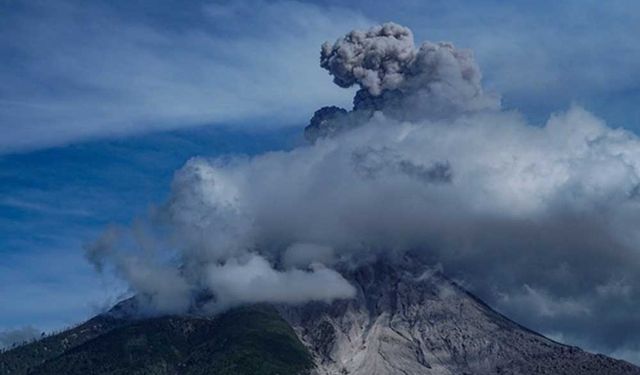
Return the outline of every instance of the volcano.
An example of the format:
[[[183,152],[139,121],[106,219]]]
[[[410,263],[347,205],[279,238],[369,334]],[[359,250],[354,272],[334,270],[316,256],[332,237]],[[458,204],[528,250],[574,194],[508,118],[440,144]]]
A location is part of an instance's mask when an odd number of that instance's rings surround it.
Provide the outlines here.
[[[331,303],[313,302],[299,305],[265,304],[245,306],[212,316],[196,313],[178,316],[143,317],[136,311],[136,299],[125,300],[110,310],[72,329],[0,354],[0,374],[260,374],[371,375],[402,374],[406,375],[431,374],[640,374],[640,368],[626,362],[556,342],[518,324],[497,312],[439,272],[408,258],[401,262],[378,261],[350,269],[344,268],[341,273],[358,289],[355,298],[335,301]]]

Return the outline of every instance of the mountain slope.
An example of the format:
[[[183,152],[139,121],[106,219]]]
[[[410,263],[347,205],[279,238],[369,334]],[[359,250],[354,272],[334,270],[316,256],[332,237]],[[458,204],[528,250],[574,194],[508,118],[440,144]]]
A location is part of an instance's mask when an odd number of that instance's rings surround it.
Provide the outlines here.
[[[216,317],[190,316],[136,319],[134,299],[119,304],[108,314],[101,315],[73,329],[28,345],[0,354],[0,374],[37,375],[70,374],[146,374],[289,375],[311,373],[318,375],[412,375],[511,374],[532,375],[541,374],[568,375],[613,374],[640,375],[640,369],[626,362],[588,353],[578,348],[560,344],[527,329],[501,315],[445,277],[411,258],[399,263],[379,262],[341,271],[358,290],[356,298],[332,303],[309,303],[298,306],[275,306],[259,305],[235,309]]]
[[[531,331],[507,319],[461,288],[441,275],[428,270],[411,260],[406,260],[405,264],[393,266],[388,263],[380,262],[343,273],[359,289],[355,300],[334,302],[330,305],[317,303],[294,307],[280,306],[281,314],[287,319],[313,354],[318,366],[317,373],[322,375],[451,374],[524,374],[640,374],[640,369],[626,362],[588,353],[577,348],[560,344]]]
[[[55,335],[49,336],[33,343],[21,346],[0,354],[0,374],[25,375],[30,368],[37,367],[46,361],[61,355],[66,351],[84,343],[116,328],[126,323],[126,320],[116,318],[109,315],[99,315],[78,326]]]
[[[90,339],[46,360],[13,371],[1,366],[2,374],[24,374],[43,375],[66,374],[194,374],[245,375],[254,374],[304,374],[313,366],[310,356],[291,329],[270,306],[253,306],[232,310],[213,319],[198,317],[164,317],[132,321],[118,325],[98,337]],[[42,350],[39,342],[21,348],[23,352]],[[0,356],[0,366],[16,354],[11,351]]]

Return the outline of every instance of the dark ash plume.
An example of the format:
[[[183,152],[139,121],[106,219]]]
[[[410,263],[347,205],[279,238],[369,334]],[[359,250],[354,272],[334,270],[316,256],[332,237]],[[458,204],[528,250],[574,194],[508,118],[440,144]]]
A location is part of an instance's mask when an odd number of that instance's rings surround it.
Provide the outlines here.
[[[321,51],[321,66],[331,74],[336,84],[344,88],[358,85],[360,89],[354,98],[354,107],[349,117],[344,109],[338,112],[336,107],[326,107],[316,113],[306,131],[306,137],[312,140],[365,122],[375,110],[395,119],[406,120],[450,118],[460,114],[488,110],[497,110],[500,106],[498,97],[484,93],[481,84],[481,73],[470,51],[456,49],[451,43],[441,42],[437,43],[425,42],[416,48],[411,30],[393,23],[387,23],[364,31],[353,31],[338,40],[333,44],[325,43]],[[354,112],[363,112],[355,116]]]

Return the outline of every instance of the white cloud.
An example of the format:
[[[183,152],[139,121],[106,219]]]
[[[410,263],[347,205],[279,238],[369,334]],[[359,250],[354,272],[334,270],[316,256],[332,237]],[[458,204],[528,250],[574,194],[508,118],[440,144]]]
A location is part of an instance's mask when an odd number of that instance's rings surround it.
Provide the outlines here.
[[[30,326],[27,326],[16,329],[10,330],[0,331],[0,349],[10,348],[16,345],[19,345],[30,342],[40,337],[41,332],[35,328]]]
[[[279,303],[298,303],[312,301],[319,301],[330,302],[336,299],[354,297],[356,290],[340,274],[319,264],[315,265],[308,271],[297,269],[291,269],[283,271],[274,270],[269,262],[261,256],[251,255],[247,259],[241,260],[232,259],[223,265],[212,265],[207,268],[207,279],[209,290],[217,297],[211,308],[217,310],[241,304],[264,302]]]

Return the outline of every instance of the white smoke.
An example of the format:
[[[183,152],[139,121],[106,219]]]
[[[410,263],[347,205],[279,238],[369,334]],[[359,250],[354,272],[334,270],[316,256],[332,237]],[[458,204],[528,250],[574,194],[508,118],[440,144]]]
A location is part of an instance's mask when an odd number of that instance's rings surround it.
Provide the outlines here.
[[[286,152],[271,153],[251,159],[233,159],[226,162],[193,159],[178,175],[179,186],[189,186],[189,191],[177,190],[169,207],[172,216],[188,235],[181,240],[198,239],[192,246],[200,252],[207,243],[214,248],[204,251],[203,255],[217,261],[241,249],[257,249],[276,258],[292,244],[303,243],[337,249],[339,257],[353,251],[408,249],[443,242],[457,243],[456,235],[468,229],[523,220],[540,224],[561,214],[611,216],[602,225],[613,231],[628,226],[628,215],[636,216],[638,205],[635,196],[640,177],[640,141],[630,132],[611,129],[585,111],[577,107],[551,119],[545,127],[528,126],[516,113],[499,113],[462,117],[454,121],[408,123],[395,121],[379,115],[363,126],[334,138],[323,139],[313,145]],[[631,231],[619,239],[631,246],[636,238]],[[496,235],[477,233],[480,237]],[[325,258],[327,251],[317,251]],[[196,227],[199,234],[189,232]],[[485,251],[471,248],[466,251]]]
[[[341,131],[314,134],[315,143],[284,152],[272,152],[252,158],[194,159],[176,174],[171,200],[156,214],[178,267],[173,275],[186,287],[188,299],[205,289],[216,297],[207,306],[214,310],[243,303],[325,301],[353,296],[354,290],[334,268],[379,257],[389,258],[410,251],[442,266],[445,272],[465,280],[488,301],[526,321],[520,305],[537,306],[539,321],[528,312],[529,322],[538,328],[577,336],[587,332],[613,348],[638,338],[631,333],[612,335],[621,319],[640,333],[640,319],[632,302],[640,293],[633,285],[640,283],[640,233],[636,224],[640,219],[640,138],[631,132],[613,128],[578,106],[552,116],[543,127],[531,126],[516,112],[498,111],[497,102],[481,92],[479,71],[469,53],[456,51],[451,45],[426,43],[416,50],[409,30],[390,23],[364,32],[353,32],[331,46],[323,45],[322,62],[341,86],[360,84],[359,97],[382,98],[380,110],[323,110],[330,119],[317,122]],[[137,292],[149,294],[137,277],[121,270]],[[588,328],[594,315],[599,319],[598,327]],[[118,265],[118,257],[103,256]],[[448,116],[437,115],[446,107]],[[155,267],[139,267],[147,273]]]
[[[8,330],[0,331],[0,350],[4,349],[8,349],[13,347],[31,342],[41,337],[42,337],[43,333],[35,328],[30,326],[26,326],[20,328]]]
[[[335,271],[324,267],[321,263],[312,263],[307,270],[292,268],[282,271],[274,270],[271,264],[263,257],[256,255],[252,255],[246,260],[241,261],[236,258],[232,258],[223,265],[210,265],[207,271],[207,285],[216,298],[211,309],[249,303],[263,302],[280,303],[298,303],[310,301],[322,301],[329,302],[338,298],[349,298],[355,296],[355,289],[345,281],[343,277]]]

